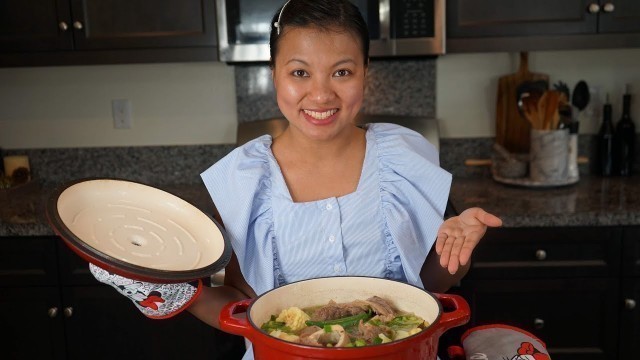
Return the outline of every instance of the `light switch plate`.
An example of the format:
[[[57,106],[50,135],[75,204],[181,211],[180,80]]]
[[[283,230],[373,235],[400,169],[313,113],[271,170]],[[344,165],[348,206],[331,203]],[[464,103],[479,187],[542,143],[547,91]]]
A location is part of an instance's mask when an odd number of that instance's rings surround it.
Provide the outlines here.
[[[132,128],[132,108],[131,101],[127,99],[113,99],[112,102],[112,113],[114,124],[114,129],[128,129]]]

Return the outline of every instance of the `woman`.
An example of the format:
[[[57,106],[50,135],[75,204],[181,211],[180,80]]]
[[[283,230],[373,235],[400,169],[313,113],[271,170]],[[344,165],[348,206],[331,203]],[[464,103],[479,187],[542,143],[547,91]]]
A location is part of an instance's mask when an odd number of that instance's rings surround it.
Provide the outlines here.
[[[346,0],[289,0],[274,16],[270,42],[272,75],[279,107],[289,122],[288,128],[276,138],[265,135],[236,149],[203,173],[202,178],[220,214],[235,253],[226,269],[225,286],[209,288],[187,284],[168,285],[144,283],[144,292],[158,291],[163,301],[134,302],[148,317],[169,317],[184,309],[216,328],[220,309],[229,302],[257,296],[275,287],[295,281],[323,276],[362,275],[399,280],[436,292],[444,292],[461,279],[468,270],[470,255],[488,226],[501,226],[500,219],[475,207],[443,222],[442,218],[452,176],[438,166],[438,152],[419,134],[394,124],[371,124],[362,129],[353,124],[362,104],[368,64],[369,37],[366,25],[357,8]],[[95,277],[119,289],[133,281],[116,276],[92,266]]]

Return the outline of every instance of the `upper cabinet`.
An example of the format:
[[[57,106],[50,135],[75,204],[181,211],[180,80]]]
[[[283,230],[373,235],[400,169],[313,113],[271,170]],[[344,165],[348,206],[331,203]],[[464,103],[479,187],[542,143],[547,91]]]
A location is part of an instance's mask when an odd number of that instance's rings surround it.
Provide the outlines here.
[[[217,60],[215,14],[214,0],[6,0],[0,2],[0,64],[4,66],[109,63],[126,63],[172,61]]]
[[[465,0],[448,0],[447,5],[447,52],[553,50],[624,47],[640,46],[640,0],[539,0],[534,2],[519,0],[487,0],[483,1]]]

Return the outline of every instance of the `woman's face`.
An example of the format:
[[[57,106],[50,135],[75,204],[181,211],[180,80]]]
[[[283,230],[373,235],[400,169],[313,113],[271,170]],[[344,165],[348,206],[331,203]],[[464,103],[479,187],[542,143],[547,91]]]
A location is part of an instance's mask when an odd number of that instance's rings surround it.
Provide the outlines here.
[[[363,99],[366,73],[365,59],[358,39],[349,32],[338,32],[312,28],[291,27],[282,32],[272,74],[279,108],[289,121],[292,131],[301,133],[313,140],[329,140],[341,134],[342,130],[350,129],[354,119],[361,107]]]

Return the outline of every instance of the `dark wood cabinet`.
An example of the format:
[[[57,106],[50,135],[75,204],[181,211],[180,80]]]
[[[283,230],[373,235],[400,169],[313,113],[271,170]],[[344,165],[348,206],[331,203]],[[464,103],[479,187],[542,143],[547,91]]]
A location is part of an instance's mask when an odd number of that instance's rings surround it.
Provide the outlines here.
[[[0,313],[0,322],[3,326],[2,345],[0,352],[0,357],[4,359],[66,359],[66,346],[60,296],[59,287],[51,286],[9,287],[0,286],[0,305],[3,309]]]
[[[70,5],[67,1],[45,0],[41,1],[5,0],[0,3],[0,53],[43,51],[48,51],[74,48],[70,31],[66,37],[64,31],[59,27],[63,24],[69,24],[71,19]]]
[[[553,360],[618,359],[620,332],[625,326],[620,311],[624,293],[633,290],[621,275],[623,247],[622,229],[617,227],[567,227],[563,228],[513,228],[491,229],[474,252],[472,266],[457,291],[467,299],[471,306],[472,319],[465,328],[496,323],[517,326],[537,336],[546,343]],[[629,330],[629,336],[637,336],[637,330]],[[630,323],[638,327],[637,318]]]
[[[620,359],[631,359],[638,356],[637,342],[640,337],[640,228],[636,227],[624,228],[623,247],[623,277],[622,292],[618,306],[621,310],[620,323]]]
[[[447,4],[447,52],[482,51],[512,51],[626,47],[640,46],[640,2],[633,0],[542,0],[533,2],[502,0],[477,1],[469,0],[449,0]]]
[[[601,0],[599,17],[598,30],[601,33],[619,33],[640,32],[640,2],[636,0],[608,0],[610,1]]]
[[[23,65],[39,65],[144,62],[201,60],[217,60],[215,10],[214,0],[105,0],[99,1],[77,0],[42,0],[38,1],[6,0],[0,6],[0,16],[3,20],[0,26],[0,66]]]
[[[7,341],[0,351],[2,359],[78,359],[151,358],[170,359],[186,357],[196,359],[240,359],[244,353],[244,339],[228,334],[208,326],[186,312],[165,320],[153,320],[142,315],[131,302],[109,286],[100,283],[89,273],[87,264],[54,237],[20,237],[16,238],[0,238],[4,251],[0,253],[0,303],[6,311],[0,312],[0,322],[9,330],[3,338]]]
[[[506,0],[488,0],[484,1],[462,0],[448,1],[447,36],[451,38],[513,36],[549,35],[564,34],[580,34],[593,33],[597,31],[597,16],[592,16],[586,11],[588,0],[540,0],[533,2]]]

